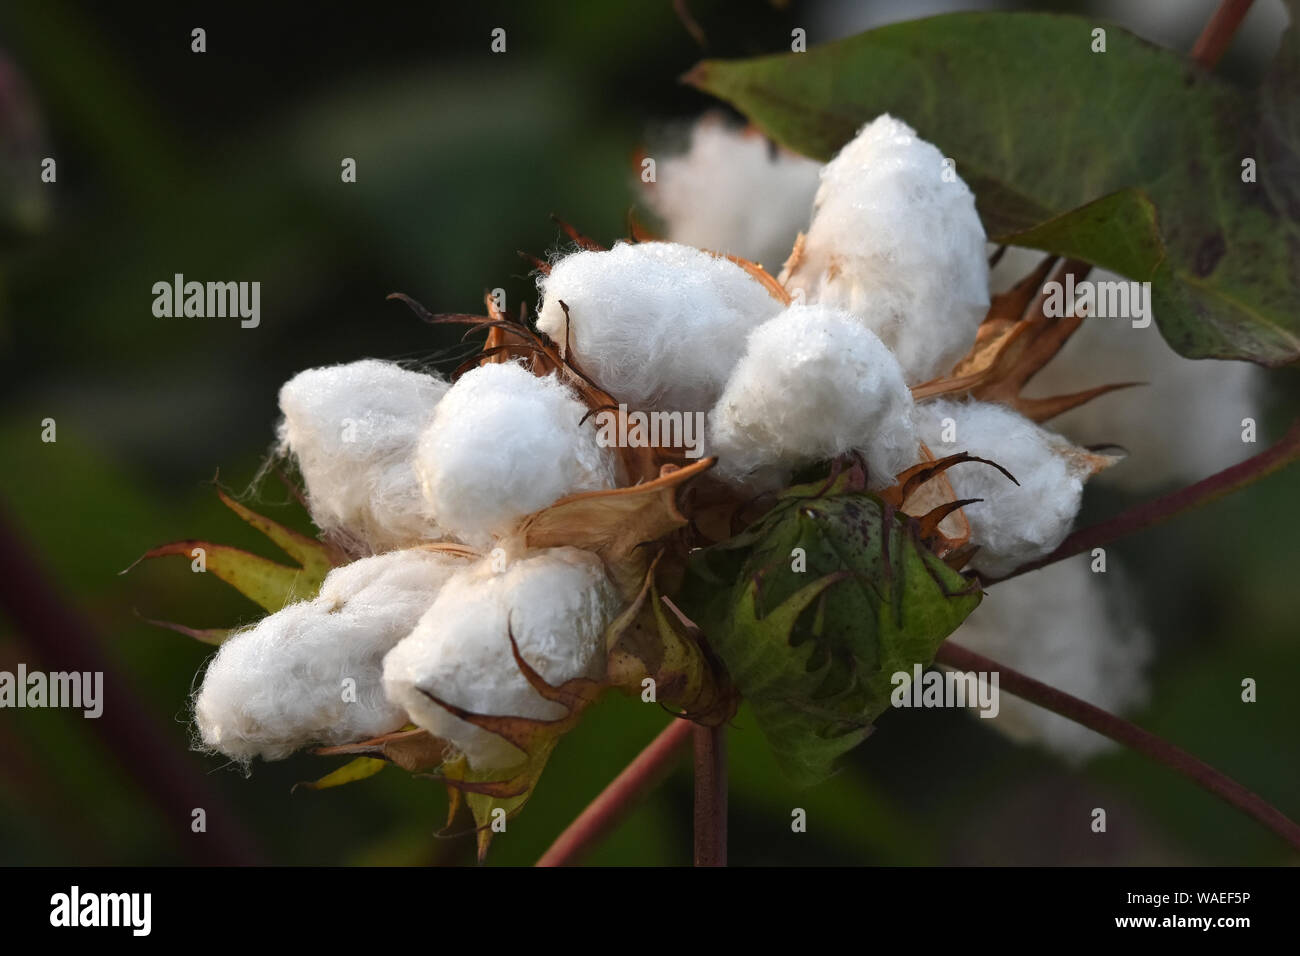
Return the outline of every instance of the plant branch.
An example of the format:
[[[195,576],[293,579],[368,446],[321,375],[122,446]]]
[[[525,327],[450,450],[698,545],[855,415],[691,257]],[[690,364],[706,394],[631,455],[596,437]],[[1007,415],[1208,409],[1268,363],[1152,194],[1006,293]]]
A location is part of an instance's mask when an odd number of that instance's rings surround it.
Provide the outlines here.
[[[989,585],[1041,568],[1132,534],[1236,491],[1284,467],[1300,458],[1300,419],[1297,419],[1279,441],[1269,448],[1247,460],[1180,490],[1133,507],[1110,519],[1071,534],[1049,555],[1021,566],[1002,577],[989,579],[982,583]]]
[[[726,726],[710,727],[695,725],[694,732],[695,793],[694,797],[694,864],[701,867],[721,867],[727,865],[727,810],[728,794]]]
[[[1300,851],[1300,826],[1257,795],[1194,756],[1153,734],[1097,707],[948,641],[941,645],[936,656],[936,662],[964,671],[998,672],[1000,686],[1015,695],[1065,717],[1144,754],[1176,771],[1255,819],[1283,838],[1294,848]]]
[[[1253,0],[1222,0],[1194,45],[1190,55],[1193,60],[1208,70],[1212,70],[1226,51],[1237,29],[1252,5]]]
[[[637,800],[665,776],[686,745],[694,725],[689,720],[679,719],[668,726],[621,772],[566,829],[536,863],[537,867],[556,867],[574,864],[625,819]]]

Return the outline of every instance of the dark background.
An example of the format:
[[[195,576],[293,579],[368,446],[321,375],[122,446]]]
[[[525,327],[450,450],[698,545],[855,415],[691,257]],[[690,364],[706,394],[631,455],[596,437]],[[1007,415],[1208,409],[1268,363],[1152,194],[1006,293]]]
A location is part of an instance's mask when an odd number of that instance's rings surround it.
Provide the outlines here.
[[[251,778],[189,748],[188,692],[208,648],[141,621],[141,615],[210,628],[254,620],[258,610],[220,582],[196,578],[179,559],[126,568],[151,545],[188,536],[264,548],[217,500],[210,479],[243,493],[272,443],[278,386],[300,368],[370,356],[454,366],[455,344],[383,296],[400,289],[438,311],[479,311],[485,289],[505,287],[511,309],[536,298],[520,249],[543,256],[561,240],[552,212],[604,242],[621,236],[637,199],[632,159],[642,145],[681,139],[681,123],[716,105],[675,79],[700,58],[787,50],[792,26],[806,27],[811,46],[870,24],[973,4],[690,2],[708,43],[701,50],[665,0],[630,2],[290,5],[137,3],[108,5],[19,0],[0,9],[0,448],[1,576],[44,627],[19,626],[0,613],[0,667],[90,667],[92,648],[120,682],[105,704],[120,720],[91,722],[67,711],[0,710],[0,864],[143,864],[246,860],[286,863],[468,863],[472,840],[434,840],[447,806],[441,785],[393,770],[340,791],[289,793],[338,763],[308,756],[255,767]],[[733,863],[1276,863],[1291,859],[1279,840],[1191,784],[1133,754],[1116,753],[1075,772],[1044,753],[1010,744],[961,713],[889,713],[836,779],[802,793],[784,784],[745,711],[731,733]],[[1300,515],[1292,473],[1118,547],[1159,641],[1151,705],[1135,719],[1208,760],[1296,817],[1300,815],[1300,700],[1288,675],[1300,674],[1294,558]],[[528,863],[665,723],[665,714],[611,695],[559,747],[531,804],[493,845],[492,864]],[[591,859],[621,865],[690,861],[690,778],[683,767]],[[151,284],[179,272],[199,280],[261,280],[262,326],[244,330],[235,319],[155,319]],[[1100,14],[1180,50],[1189,48],[1214,3],[1093,4]],[[1259,0],[1220,72],[1249,83],[1270,57],[1281,15]],[[1278,436],[1296,399],[1295,374],[1277,374],[1260,440]],[[250,504],[304,527],[302,512],[274,481],[256,489]],[[1105,493],[1089,498],[1084,521],[1131,503]],[[1259,680],[1260,703],[1239,703],[1241,677]],[[42,156],[58,159],[58,184],[39,183]],[[1088,831],[1092,807],[1108,808],[1109,833]],[[192,806],[209,811],[208,833],[189,832]],[[790,833],[791,808],[808,810],[808,834]],[[490,30],[507,29],[508,53],[489,53]],[[340,183],[341,158],[357,159],[358,183]],[[192,27],[207,29],[207,53],[190,53]],[[57,420],[57,443],[39,440],[44,418]],[[1034,9],[1089,9],[1083,4],[1035,4]]]

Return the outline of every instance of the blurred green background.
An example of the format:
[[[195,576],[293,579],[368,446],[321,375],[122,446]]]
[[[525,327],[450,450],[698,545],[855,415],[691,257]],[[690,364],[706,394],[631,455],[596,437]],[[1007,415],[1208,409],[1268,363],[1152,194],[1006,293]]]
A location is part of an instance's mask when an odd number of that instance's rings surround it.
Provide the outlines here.
[[[192,536],[266,549],[218,500],[210,479],[243,493],[272,443],[278,386],[300,368],[370,356],[454,367],[459,347],[383,296],[400,289],[437,311],[479,311],[485,289],[505,287],[512,310],[535,297],[520,249],[543,256],[562,239],[551,212],[605,242],[626,233],[636,150],[714,105],[675,79],[699,58],[787,50],[790,28],[804,25],[812,45],[872,24],[972,4],[689,2],[707,41],[702,50],[666,1],[501,4],[272,6],[231,3],[192,13],[162,2],[80,6],[60,0],[11,0],[0,12],[0,448],[5,586],[49,611],[51,637],[0,618],[0,667],[90,667],[92,650],[116,676],[105,710],[122,716],[114,726],[60,710],[0,710],[0,864],[221,863],[415,864],[472,862],[472,838],[435,839],[447,807],[442,786],[392,769],[340,791],[289,791],[339,763],[309,756],[256,766],[251,777],[191,749],[187,697],[208,648],[141,621],[141,615],[208,627],[255,620],[256,608],[216,580],[198,578],[178,559],[123,570],[152,545]],[[808,792],[788,788],[743,710],[732,731],[731,861],[738,864],[1280,863],[1294,859],[1277,838],[1189,783],[1137,756],[1119,753],[1073,771],[1043,752],[1014,746],[962,713],[890,712],[837,778]],[[1300,651],[1295,553],[1300,513],[1295,471],[1117,547],[1159,642],[1150,707],[1134,717],[1300,818]],[[559,747],[532,802],[491,849],[490,864],[528,864],[668,720],[663,712],[611,695]],[[602,864],[678,864],[690,862],[690,779],[684,763],[589,859]],[[193,278],[262,281],[262,326],[244,330],[235,319],[155,319],[150,286],[179,272]],[[1214,3],[1034,4],[1035,9],[1089,9],[1172,46],[1187,49]],[[1249,81],[1267,58],[1268,27],[1254,14],[1222,70]],[[1275,439],[1300,401],[1294,373],[1276,373],[1260,441]],[[249,502],[277,519],[305,527],[301,509],[272,481]],[[1088,499],[1084,522],[1132,503],[1113,492]],[[1108,807],[1109,833],[1089,833],[1089,809]],[[1239,704],[1241,677],[1259,680],[1259,703]],[[39,160],[57,158],[58,184],[39,183]],[[358,183],[340,183],[341,158],[357,159]],[[808,810],[808,833],[790,832],[791,808]],[[490,30],[507,29],[507,54],[490,53]],[[207,53],[190,53],[191,28],[207,29]],[[193,806],[208,810],[207,833],[190,832]],[[57,420],[57,443],[40,441],[44,418]]]

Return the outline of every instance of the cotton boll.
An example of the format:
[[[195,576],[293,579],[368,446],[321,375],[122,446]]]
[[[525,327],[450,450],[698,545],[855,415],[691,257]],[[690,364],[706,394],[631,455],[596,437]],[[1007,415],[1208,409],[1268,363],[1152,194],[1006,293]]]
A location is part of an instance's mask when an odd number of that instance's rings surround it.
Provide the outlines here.
[[[759,473],[832,458],[855,449],[863,454],[874,487],[891,485],[894,474],[918,460],[912,399],[896,360],[883,343],[851,314],[829,307],[794,305],[755,329],[709,420],[713,454],[719,455],[719,475],[734,479],[748,479]]]
[[[673,411],[706,411],[713,405],[742,350],[747,332],[783,308],[757,280],[731,261],[688,246],[661,242],[615,245],[610,251],[581,251],[556,262],[549,275],[538,279],[543,298],[537,327],[562,346],[566,341],[566,317],[560,303],[568,305],[567,340],[577,364],[601,387],[633,408]]]
[[[365,558],[330,572],[317,599],[288,606],[226,640],[208,666],[194,706],[202,744],[244,763],[257,756],[273,761],[312,744],[342,744],[390,732],[408,723],[405,712],[386,698],[381,685],[381,659],[397,642],[409,634],[451,574],[467,566],[466,560],[423,550],[406,550]],[[346,681],[354,681],[355,693],[349,693]]]
[[[799,232],[808,226],[812,201],[818,186],[821,164],[783,150],[773,151],[765,137],[731,127],[708,116],[693,126],[688,152],[659,162],[656,181],[647,194],[654,211],[665,221],[668,239],[703,249],[735,255],[761,263],[774,274],[780,270]]]
[[[487,560],[451,579],[413,632],[384,659],[384,686],[391,700],[407,710],[415,723],[464,752],[474,770],[504,769],[522,761],[523,753],[502,738],[452,715],[427,694],[474,713],[551,720],[566,716],[564,705],[544,699],[529,683],[514,658],[509,640],[512,633],[523,659],[553,687],[578,677],[601,678],[605,668],[604,630],[618,611],[618,597],[599,559],[592,553],[568,547],[535,552],[497,573]]]
[[[991,587],[981,604],[950,638],[955,643],[1111,712],[1124,713],[1144,703],[1147,692],[1145,669],[1151,657],[1151,640],[1135,616],[1129,596],[1122,592],[1121,577],[1115,573],[1093,574],[1087,555],[1057,563]],[[1003,691],[997,717],[979,719],[1016,740],[1036,743],[1077,763],[1115,745],[1106,737]]]
[[[281,388],[279,401],[284,416],[279,430],[281,451],[295,455],[304,479],[312,518],[322,530],[343,535],[348,540],[376,553],[439,538],[442,534],[425,513],[421,491],[410,461],[416,438],[449,386],[444,380],[374,359],[314,369],[299,373]]]
[[[945,166],[939,149],[917,137],[912,128],[886,114],[866,125],[822,171],[812,222],[803,244],[801,255],[782,277],[791,293],[802,291],[807,299],[857,313],[897,356],[909,385],[946,374],[969,350],[989,304],[985,235],[968,186]]]
[[[555,376],[537,377],[515,362],[485,365],[468,371],[450,388],[418,442],[414,461],[428,509],[442,526],[465,541],[485,546],[493,536],[507,533],[522,517],[570,494],[614,487],[617,464],[613,450],[598,444],[598,432],[586,406]]]
[[[1241,441],[1242,419],[1259,419],[1264,372],[1248,362],[1185,359],[1164,342],[1154,321],[1144,328],[1134,328],[1130,319],[1087,318],[1059,354],[1031,381],[1025,395],[1039,397],[1076,392],[1099,385],[1126,382],[1148,383],[1099,397],[1052,420],[1052,427],[1083,445],[1117,444],[1128,450],[1128,459],[1098,477],[1102,482],[1136,492],[1198,480],[1248,458],[1258,447]],[[1040,263],[1043,252],[1009,248],[992,274],[998,286],[1009,287]],[[1101,282],[1124,281],[1120,275],[1093,269],[1087,280]]]
[[[994,467],[978,462],[960,463],[944,472],[959,499],[983,499],[963,509],[971,527],[971,541],[981,547],[970,564],[988,577],[1001,576],[1026,562],[1051,552],[1067,535],[1080,507],[1084,482],[1090,473],[1085,452],[1007,407],[994,403],[938,401],[916,405],[917,433],[936,458],[963,452],[995,462],[1008,470],[1020,484],[1014,483]]]

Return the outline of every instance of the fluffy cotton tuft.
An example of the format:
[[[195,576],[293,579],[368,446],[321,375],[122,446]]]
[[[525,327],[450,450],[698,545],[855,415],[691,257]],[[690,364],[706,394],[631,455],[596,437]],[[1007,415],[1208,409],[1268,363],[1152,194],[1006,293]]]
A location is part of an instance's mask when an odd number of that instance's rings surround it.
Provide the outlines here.
[[[1128,595],[1120,592],[1122,577],[1114,573],[1094,574],[1086,556],[1064,561],[996,585],[950,639],[955,643],[1114,713],[1125,713],[1143,704],[1147,693],[1145,670],[1152,653],[1150,637],[1136,618]],[[980,719],[1017,741],[1037,743],[1076,763],[1115,746],[1108,739],[1072,721],[1004,692],[1000,694],[999,716]]]
[[[856,450],[862,452],[875,488],[890,485],[896,473],[917,460],[917,440],[912,419],[913,402],[897,362],[883,343],[851,314],[824,306],[794,305],[754,330],[709,420],[712,453],[719,456],[719,475],[747,481],[757,474],[787,473],[797,466]]]
[[[296,456],[306,487],[311,514],[317,526],[376,553],[438,538],[442,534],[426,514],[418,480],[410,464],[416,439],[449,385],[435,376],[413,372],[386,361],[364,360],[348,364],[306,370],[293,377],[280,391],[279,401],[283,416],[279,431],[281,451]]]
[[[382,657],[410,633],[451,575],[467,566],[466,560],[423,550],[406,550],[365,558],[330,572],[317,599],[288,606],[229,638],[211,660],[195,702],[195,716],[203,745],[244,763],[257,756],[274,761],[312,744],[337,745],[393,731],[407,723],[406,712],[386,698],[381,685]],[[355,701],[346,692],[346,680],[355,682]]]
[[[486,545],[493,536],[507,533],[522,517],[570,494],[614,487],[617,464],[612,450],[598,444],[596,428],[586,406],[556,376],[537,377],[515,362],[485,365],[466,372],[448,392],[418,442],[414,461],[429,511],[443,527],[467,542]]]
[[[1255,447],[1240,440],[1243,418],[1259,419],[1264,372],[1249,362],[1185,359],[1167,345],[1154,322],[1144,328],[1134,328],[1131,321],[1120,318],[1087,318],[1059,354],[1033,379],[1026,393],[1030,398],[1072,393],[1107,383],[1146,382],[1137,388],[1104,395],[1053,419],[1052,427],[1082,445],[1117,444],[1129,451],[1126,460],[1098,477],[1102,482],[1136,492],[1195,481],[1246,459]],[[1010,247],[993,271],[990,283],[1001,292],[1029,273],[1042,259],[1044,252]],[[1122,276],[1096,269],[1087,277],[1091,282],[1122,281]]]
[[[945,374],[969,350],[989,304],[985,234],[968,187],[952,172],[945,178],[944,158],[937,148],[917,137],[913,128],[885,114],[865,126],[822,171],[813,217],[803,245],[802,256],[783,277],[790,292],[803,291],[808,302],[820,302],[857,313],[896,355],[910,385]]]
[[[581,251],[557,261],[549,274],[538,279],[543,298],[537,327],[561,345],[566,342],[566,320],[561,301],[568,305],[568,342],[577,363],[601,387],[632,408],[706,412],[717,399],[751,329],[781,310],[781,304],[756,280],[735,263],[691,247],[672,243],[616,244],[610,251]]]
[[[1051,552],[1067,536],[1080,507],[1084,482],[1089,473],[1080,451],[1060,436],[1041,427],[1006,406],[990,403],[941,400],[916,406],[918,435],[937,458],[964,452],[999,463],[1015,477],[1018,486],[995,468],[978,462],[958,464],[944,472],[959,499],[982,498],[963,509],[970,525],[972,542],[981,547],[970,564],[988,576],[1001,576],[1022,564]]]
[[[812,202],[818,187],[821,164],[783,150],[774,150],[762,135],[734,128],[707,116],[693,127],[688,152],[659,162],[656,183],[647,191],[652,208],[666,223],[668,239],[703,249],[735,255],[761,263],[771,272],[778,272],[789,255],[797,234],[808,227]]]
[[[515,561],[505,572],[495,572],[489,559],[455,576],[445,587],[409,637],[392,650],[384,661],[384,685],[391,700],[405,708],[415,723],[463,752],[475,770],[501,769],[520,763],[523,754],[502,738],[456,717],[429,697],[428,692],[449,703],[475,713],[551,720],[567,714],[562,704],[546,700],[533,689],[514,660],[509,638],[512,633],[523,659],[554,687],[576,677],[601,678],[605,668],[604,630],[618,611],[618,597],[598,557],[588,552],[568,547],[541,551]]]

